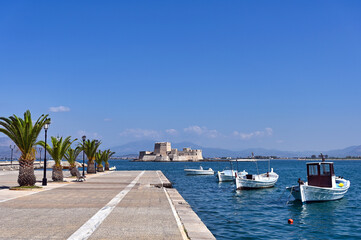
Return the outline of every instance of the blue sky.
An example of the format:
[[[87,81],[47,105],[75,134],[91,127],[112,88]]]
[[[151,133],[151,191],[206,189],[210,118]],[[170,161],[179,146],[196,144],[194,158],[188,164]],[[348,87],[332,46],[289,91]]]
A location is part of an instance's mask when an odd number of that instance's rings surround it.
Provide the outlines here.
[[[361,144],[361,93],[361,1],[355,1],[1,1],[0,6],[0,115],[6,117],[13,114],[22,115],[25,110],[30,109],[34,118],[47,112],[53,120],[49,131],[50,135],[79,137],[84,134],[92,138],[102,139],[104,146],[111,147],[138,140],[151,139],[158,141],[189,141],[205,146],[239,149],[251,147],[273,148],[283,150],[327,150]]]

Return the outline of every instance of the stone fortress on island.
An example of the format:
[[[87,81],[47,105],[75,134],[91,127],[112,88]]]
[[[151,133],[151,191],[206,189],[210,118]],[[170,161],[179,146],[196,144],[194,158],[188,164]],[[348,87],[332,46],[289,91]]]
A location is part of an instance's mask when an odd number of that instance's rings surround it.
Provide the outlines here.
[[[148,151],[140,151],[139,155],[139,159],[136,160],[139,161],[198,161],[203,160],[202,154],[202,150],[193,150],[190,148],[183,148],[183,151],[178,151],[178,149],[172,149],[171,147],[171,143],[169,142],[157,142],[156,144],[155,142],[154,152]]]

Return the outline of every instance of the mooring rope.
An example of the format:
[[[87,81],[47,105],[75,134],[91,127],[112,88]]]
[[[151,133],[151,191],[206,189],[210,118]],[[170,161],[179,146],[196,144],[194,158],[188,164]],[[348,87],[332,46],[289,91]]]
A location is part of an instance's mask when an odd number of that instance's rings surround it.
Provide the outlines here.
[[[286,204],[287,206],[290,200],[290,197],[294,188],[292,185],[290,193],[288,197],[288,202],[287,200]]]
[[[277,202],[280,201],[284,194],[287,190],[287,188],[285,188],[278,199],[277,198]]]

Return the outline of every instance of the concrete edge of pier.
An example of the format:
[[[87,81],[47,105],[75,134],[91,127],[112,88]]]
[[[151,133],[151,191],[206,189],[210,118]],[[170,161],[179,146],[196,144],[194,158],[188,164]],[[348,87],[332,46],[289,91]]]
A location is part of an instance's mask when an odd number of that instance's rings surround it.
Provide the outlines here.
[[[171,183],[164,175],[161,171],[157,171],[162,183],[165,190],[171,201],[171,203],[175,209],[176,213],[180,220],[184,230],[188,238],[193,240],[200,239],[216,239],[214,236],[198,216],[175,188],[173,188]]]

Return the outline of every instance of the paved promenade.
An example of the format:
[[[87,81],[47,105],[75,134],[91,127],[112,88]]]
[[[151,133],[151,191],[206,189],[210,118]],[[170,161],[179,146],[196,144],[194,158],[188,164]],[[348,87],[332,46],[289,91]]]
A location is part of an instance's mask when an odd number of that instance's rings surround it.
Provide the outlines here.
[[[170,185],[168,181],[160,171],[122,171],[102,173],[88,176],[86,182],[53,183],[49,182],[47,187],[41,190],[27,191],[19,191],[7,190],[8,187],[17,185],[16,181],[18,172],[0,172],[0,214],[1,218],[0,231],[0,239],[181,239],[215,239],[214,237],[175,189],[162,187],[162,185]],[[41,180],[42,176],[40,171],[36,171],[37,179]]]

